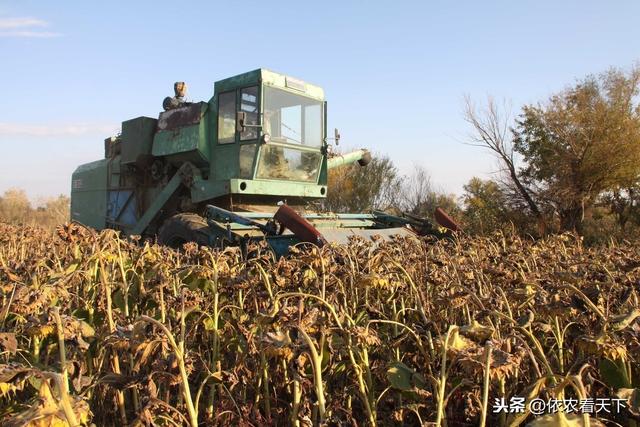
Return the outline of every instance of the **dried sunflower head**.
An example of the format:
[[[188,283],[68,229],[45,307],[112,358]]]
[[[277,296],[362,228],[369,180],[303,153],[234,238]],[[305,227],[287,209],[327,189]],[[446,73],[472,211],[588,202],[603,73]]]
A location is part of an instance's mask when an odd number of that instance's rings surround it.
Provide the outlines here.
[[[459,308],[467,304],[470,296],[467,292],[461,291],[449,295],[445,295],[438,298],[436,302],[438,306],[439,305],[443,307],[447,307],[451,309]]]
[[[356,326],[352,329],[358,343],[363,344],[369,346],[378,346],[382,344],[382,342],[375,331],[369,328],[360,327]]]
[[[492,349],[489,364],[489,372],[491,380],[502,379],[515,375],[522,362],[524,354],[524,350],[520,347],[517,348],[511,353],[504,351],[496,346]],[[487,363],[486,356],[486,350],[478,347],[470,351],[462,353],[458,358],[457,362],[470,376],[479,377],[483,374]]]
[[[471,324],[460,327],[460,332],[465,336],[476,341],[481,343],[492,337],[495,332],[495,329],[491,327],[482,325],[474,319]]]
[[[455,327],[451,332],[447,344],[446,342],[447,353],[449,357],[455,357],[461,354],[464,354],[468,352],[476,352],[480,347],[475,342],[459,334],[459,328]],[[443,334],[435,340],[439,352],[445,345],[446,334]]]
[[[617,342],[606,334],[604,334],[598,337],[593,337],[585,335],[579,336],[575,341],[576,348],[588,355],[603,357],[613,360],[627,360],[627,349],[625,345]]]
[[[381,275],[375,274],[370,274],[365,276],[361,280],[361,284],[363,287],[378,288],[385,288],[389,287],[390,283],[389,278]]]

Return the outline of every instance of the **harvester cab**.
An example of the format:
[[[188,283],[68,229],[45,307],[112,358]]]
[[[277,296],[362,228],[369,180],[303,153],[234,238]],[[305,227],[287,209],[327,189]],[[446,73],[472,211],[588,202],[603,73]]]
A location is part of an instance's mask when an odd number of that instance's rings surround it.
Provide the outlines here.
[[[140,117],[123,122],[120,135],[105,139],[105,158],[78,167],[72,177],[72,219],[97,229],[112,228],[131,235],[157,236],[160,243],[175,246],[191,241],[210,246],[245,245],[251,241],[265,239],[278,255],[286,254],[290,246],[299,242],[309,242],[320,245],[328,241],[347,242],[350,235],[359,235],[370,239],[373,235],[389,236],[396,234],[439,234],[436,228],[424,219],[380,213],[336,214],[309,212],[309,204],[327,197],[328,169],[357,162],[364,166],[372,159],[365,149],[330,157],[326,125],[327,107],[322,88],[263,68],[216,82],[213,97],[207,102],[186,103],[183,99],[186,84],[179,82],[175,84],[176,97],[166,98],[158,118]]]

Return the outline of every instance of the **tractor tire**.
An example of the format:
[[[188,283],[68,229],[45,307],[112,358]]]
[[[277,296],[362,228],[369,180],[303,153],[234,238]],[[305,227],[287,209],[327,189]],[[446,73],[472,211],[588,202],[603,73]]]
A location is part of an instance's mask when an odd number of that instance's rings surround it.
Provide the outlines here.
[[[202,246],[207,246],[209,242],[208,224],[204,218],[194,213],[180,213],[168,218],[161,227],[158,234],[158,242],[163,245],[176,249],[181,249],[184,244],[190,242],[194,242]]]

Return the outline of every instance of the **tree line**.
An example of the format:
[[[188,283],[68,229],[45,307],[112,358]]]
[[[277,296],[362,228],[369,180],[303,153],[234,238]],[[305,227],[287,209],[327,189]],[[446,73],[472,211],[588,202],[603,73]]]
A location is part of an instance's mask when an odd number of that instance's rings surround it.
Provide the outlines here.
[[[32,204],[24,190],[16,189],[8,189],[0,198],[0,221],[13,224],[36,225],[52,230],[58,225],[68,222],[70,218],[70,200],[68,196],[62,195],[52,198],[48,198],[41,201],[35,206]]]
[[[403,176],[387,156],[377,156],[366,169],[354,165],[331,171],[326,208],[336,211],[362,211],[368,209],[397,210],[429,218],[436,206],[442,207],[458,220],[469,233],[485,234],[507,227],[532,236],[569,231],[577,232],[589,240],[600,241],[610,238],[637,237],[640,233],[640,67],[636,65],[627,71],[612,68],[600,74],[586,76],[540,103],[523,105],[515,116],[506,103],[499,103],[489,97],[481,107],[468,97],[464,101],[464,117],[470,128],[468,144],[488,150],[496,157],[500,166],[495,179],[483,180],[474,177],[465,185],[462,197],[441,192],[434,188],[426,171],[418,166],[409,176]]]

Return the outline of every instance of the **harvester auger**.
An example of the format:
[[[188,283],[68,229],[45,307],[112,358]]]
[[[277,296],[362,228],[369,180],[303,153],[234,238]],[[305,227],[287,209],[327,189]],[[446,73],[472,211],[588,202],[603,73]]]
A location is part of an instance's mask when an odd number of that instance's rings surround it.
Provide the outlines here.
[[[207,102],[188,103],[184,101],[186,86],[181,82],[175,84],[175,97],[166,97],[158,119],[139,117],[123,122],[121,135],[105,139],[105,158],[78,167],[72,177],[71,219],[96,229],[118,229],[129,235],[157,236],[160,243],[176,247],[188,242],[219,247],[231,245],[246,246],[248,242],[265,240],[277,255],[286,254],[290,246],[300,242],[322,245],[328,242],[346,243],[353,234],[368,238],[375,236],[442,234],[430,221],[406,215],[392,215],[381,212],[346,214],[309,213],[308,205],[327,196],[328,169],[357,162],[364,167],[372,158],[366,149],[342,155],[330,157],[326,127],[327,107],[321,87],[263,69],[259,69],[216,82],[213,97]],[[450,230],[456,228],[455,222],[443,222]]]

